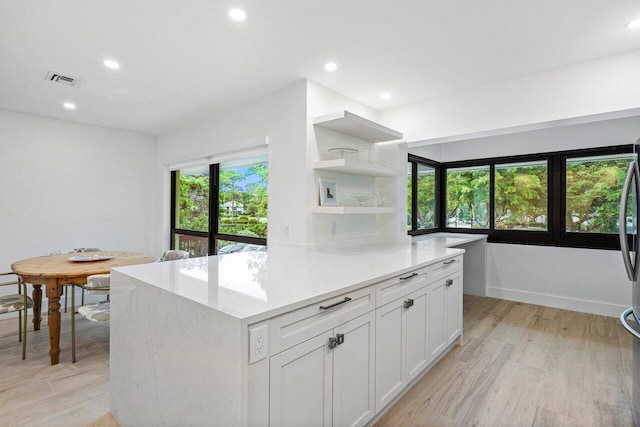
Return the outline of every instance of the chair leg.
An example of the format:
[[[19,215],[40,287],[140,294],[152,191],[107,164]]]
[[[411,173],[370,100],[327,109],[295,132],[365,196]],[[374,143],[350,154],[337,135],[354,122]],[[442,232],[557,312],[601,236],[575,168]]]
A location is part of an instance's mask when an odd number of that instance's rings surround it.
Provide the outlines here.
[[[71,296],[72,302],[71,319],[72,351],[72,363],[76,362],[75,336],[75,285],[71,285],[72,291],[72,298]]]
[[[67,304],[68,290],[68,286],[64,288],[65,302],[65,307],[64,311],[66,314],[67,310]],[[72,287],[73,289],[73,284]]]
[[[19,325],[20,341],[22,341],[22,360],[26,360],[26,347],[27,333],[28,313],[27,294],[26,283],[22,282],[23,287],[23,291],[24,303],[23,310],[19,310]],[[24,316],[22,315],[22,311],[24,311]],[[22,324],[24,318],[24,325]]]
[[[84,300],[85,290],[86,289],[82,288],[81,295],[81,305],[84,305]]]
[[[24,324],[22,328],[22,334],[23,332],[22,341],[22,359],[25,360],[26,358],[26,352],[27,330],[27,310],[28,310],[26,302],[26,297],[25,295],[24,316]]]

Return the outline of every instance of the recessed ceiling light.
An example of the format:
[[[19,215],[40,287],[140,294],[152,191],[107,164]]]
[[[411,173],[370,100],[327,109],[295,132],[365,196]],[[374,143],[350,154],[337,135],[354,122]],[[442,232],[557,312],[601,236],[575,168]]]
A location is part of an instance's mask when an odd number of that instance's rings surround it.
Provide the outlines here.
[[[640,27],[640,19],[635,19],[635,20],[628,22],[625,26],[626,28],[631,29],[635,29]]]
[[[333,62],[328,62],[324,65],[324,69],[327,71],[331,72],[337,70],[337,64]]]
[[[64,102],[66,103],[63,103],[63,107],[68,110],[74,110],[76,109],[76,105],[72,103],[68,102]]]
[[[380,99],[387,100],[391,98],[391,94],[389,92],[385,92],[380,95]]]
[[[120,64],[117,61],[109,59],[107,59],[103,61],[103,65],[108,68],[113,69],[118,69],[120,68]]]
[[[243,10],[239,9],[230,9],[228,13],[229,17],[234,20],[237,21],[244,21],[246,18],[246,14]]]

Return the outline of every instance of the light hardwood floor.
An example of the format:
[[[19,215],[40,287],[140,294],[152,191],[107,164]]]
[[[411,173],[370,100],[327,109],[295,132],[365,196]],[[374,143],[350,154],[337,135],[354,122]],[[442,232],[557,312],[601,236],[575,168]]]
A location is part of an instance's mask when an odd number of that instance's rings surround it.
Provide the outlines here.
[[[489,298],[464,296],[464,346],[455,348],[423,377],[407,394],[378,421],[377,427],[402,425],[407,426],[631,426],[630,398],[631,378],[631,338],[619,324],[618,319]]]
[[[464,346],[455,348],[433,368],[392,408],[378,422],[376,426],[631,426],[630,404],[631,340],[616,319],[495,299],[464,296]],[[109,344],[109,326],[77,319],[77,364],[71,364],[69,314],[63,316],[61,339],[62,354],[58,366],[49,366],[46,318],[41,331],[29,331],[26,362],[20,359],[20,345],[17,340],[17,319],[0,320],[0,425],[5,426],[44,425],[105,427],[118,425],[108,412]]]

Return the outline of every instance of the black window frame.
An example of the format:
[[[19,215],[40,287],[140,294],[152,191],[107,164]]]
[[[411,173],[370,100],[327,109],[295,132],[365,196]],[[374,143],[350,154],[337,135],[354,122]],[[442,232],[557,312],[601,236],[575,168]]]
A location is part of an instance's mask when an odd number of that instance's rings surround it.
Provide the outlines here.
[[[408,163],[422,163],[430,165],[437,165],[439,172],[439,179],[436,184],[439,201],[436,205],[439,227],[423,232],[410,231],[408,235],[415,235],[439,232],[488,235],[488,242],[497,243],[599,249],[620,250],[619,235],[609,233],[567,232],[565,215],[566,205],[566,159],[577,157],[590,157],[638,153],[638,146],[631,144],[621,145],[510,156],[467,160],[441,163],[410,154]],[[495,168],[503,164],[535,162],[547,160],[547,205],[548,213],[547,231],[529,230],[513,230],[495,229]],[[490,206],[488,229],[451,228],[447,226],[446,209],[441,208],[446,205],[446,178],[448,169],[489,166],[490,176],[489,202]],[[411,191],[417,191],[414,180]]]
[[[442,186],[441,183],[441,164],[432,160],[410,154],[408,156],[408,163],[411,163],[412,170],[411,177],[411,191],[412,203],[411,230],[407,230],[409,235],[420,235],[438,232],[440,230],[442,222],[439,213],[441,204],[440,195]],[[418,164],[430,167],[435,170],[435,182],[434,186],[435,190],[435,226],[431,228],[427,228],[419,229],[417,223],[418,201],[417,192],[418,170]]]
[[[267,239],[254,237],[220,233],[219,230],[219,201],[220,191],[219,187],[220,179],[220,163],[209,164],[209,232],[182,229],[176,228],[176,199],[177,171],[171,171],[171,214],[170,247],[175,249],[175,235],[178,234],[206,238],[208,239],[208,255],[217,255],[217,244],[219,240],[225,240],[234,242],[267,246]]]

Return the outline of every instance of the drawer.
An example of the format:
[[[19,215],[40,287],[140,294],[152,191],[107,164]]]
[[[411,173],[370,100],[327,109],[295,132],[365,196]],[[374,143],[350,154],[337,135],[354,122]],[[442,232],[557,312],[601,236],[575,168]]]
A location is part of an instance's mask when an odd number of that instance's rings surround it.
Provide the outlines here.
[[[428,285],[427,276],[428,268],[425,267],[420,269],[402,274],[378,283],[375,285],[376,291],[376,307],[380,307],[422,287]]]
[[[430,283],[462,268],[463,260],[463,255],[459,255],[439,262],[431,265],[429,267],[430,270],[428,274]]]
[[[318,302],[271,319],[270,324],[270,354],[273,355],[355,318],[370,311],[375,308],[375,291],[373,285],[365,288],[360,289]]]

